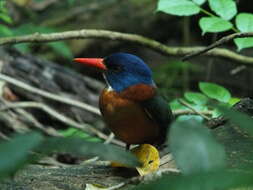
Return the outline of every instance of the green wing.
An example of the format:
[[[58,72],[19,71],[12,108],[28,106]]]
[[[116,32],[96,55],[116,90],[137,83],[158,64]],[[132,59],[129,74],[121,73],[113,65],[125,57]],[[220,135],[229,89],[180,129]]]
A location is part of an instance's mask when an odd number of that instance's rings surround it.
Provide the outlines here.
[[[141,103],[150,118],[158,124],[160,128],[160,133],[159,138],[157,144],[162,144],[164,143],[166,139],[167,131],[169,128],[170,124],[174,118],[171,110],[168,104],[161,96],[157,95],[153,96],[155,97],[149,99],[142,102]]]

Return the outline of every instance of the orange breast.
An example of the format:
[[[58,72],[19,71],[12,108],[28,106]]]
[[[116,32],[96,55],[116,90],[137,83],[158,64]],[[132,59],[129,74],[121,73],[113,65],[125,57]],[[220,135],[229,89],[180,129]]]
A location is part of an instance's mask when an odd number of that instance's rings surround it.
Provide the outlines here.
[[[124,98],[117,93],[113,91],[109,91],[105,89],[101,94],[99,103],[101,112],[108,127],[114,132],[115,136],[122,140],[124,142],[128,144],[133,144],[150,143],[154,142],[157,138],[159,134],[159,128],[155,122],[151,120],[145,111],[136,101]]]

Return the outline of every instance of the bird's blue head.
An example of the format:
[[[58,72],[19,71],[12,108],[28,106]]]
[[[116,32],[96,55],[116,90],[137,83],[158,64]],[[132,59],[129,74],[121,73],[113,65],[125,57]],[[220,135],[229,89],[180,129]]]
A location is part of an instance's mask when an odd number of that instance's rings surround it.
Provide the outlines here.
[[[76,58],[75,61],[99,68],[104,71],[104,74],[108,83],[115,91],[120,92],[128,87],[133,86],[131,85],[142,84],[153,85],[152,77],[152,73],[149,67],[145,64],[143,60],[136,56],[131,54],[125,53],[115,53],[109,56],[108,56],[103,59],[85,58]]]

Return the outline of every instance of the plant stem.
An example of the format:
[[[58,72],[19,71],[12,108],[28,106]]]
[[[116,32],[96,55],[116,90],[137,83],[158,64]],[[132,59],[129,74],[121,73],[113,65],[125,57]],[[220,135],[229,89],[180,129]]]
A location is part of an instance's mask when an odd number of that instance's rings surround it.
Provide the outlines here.
[[[200,7],[201,12],[202,12],[207,15],[213,17],[217,17],[215,15],[208,11]]]

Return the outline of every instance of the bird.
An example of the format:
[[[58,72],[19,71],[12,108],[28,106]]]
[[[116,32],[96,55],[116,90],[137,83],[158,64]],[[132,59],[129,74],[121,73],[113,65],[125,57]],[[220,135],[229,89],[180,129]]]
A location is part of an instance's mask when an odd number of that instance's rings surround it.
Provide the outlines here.
[[[166,139],[166,135],[170,125],[173,120],[173,115],[167,101],[164,100],[158,93],[157,87],[152,78],[152,71],[142,59],[132,54],[120,52],[118,53],[114,53],[104,58],[75,58],[73,61],[95,68],[102,72],[107,85],[100,94],[99,101],[99,108],[105,123],[108,127],[115,135],[115,136],[126,144],[126,149],[129,150],[131,144],[143,144],[147,143],[159,146],[165,143]]]

